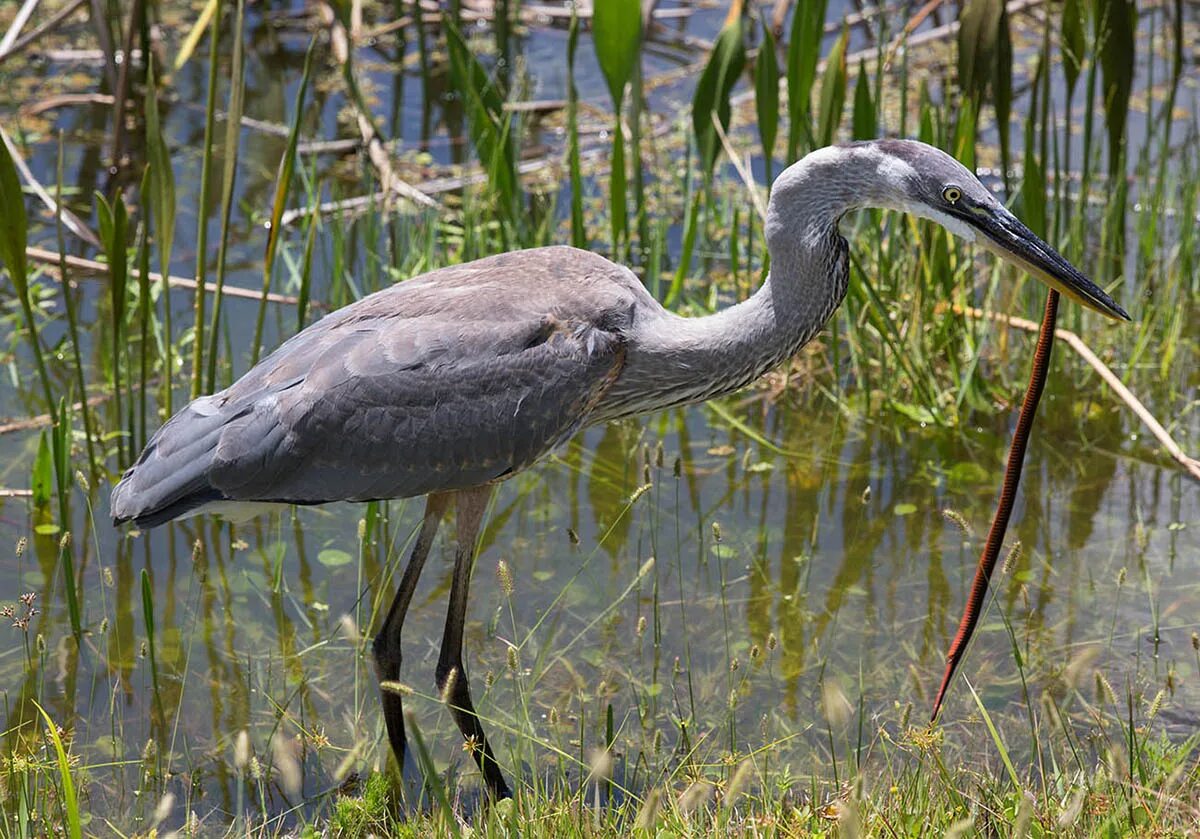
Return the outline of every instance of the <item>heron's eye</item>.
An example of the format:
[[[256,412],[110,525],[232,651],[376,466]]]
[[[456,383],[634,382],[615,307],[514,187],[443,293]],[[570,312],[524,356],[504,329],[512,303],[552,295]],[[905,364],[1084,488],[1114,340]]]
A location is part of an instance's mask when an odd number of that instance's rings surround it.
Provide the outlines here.
[[[942,196],[945,201],[951,204],[957,203],[962,198],[962,192],[957,186],[946,186],[942,192]]]

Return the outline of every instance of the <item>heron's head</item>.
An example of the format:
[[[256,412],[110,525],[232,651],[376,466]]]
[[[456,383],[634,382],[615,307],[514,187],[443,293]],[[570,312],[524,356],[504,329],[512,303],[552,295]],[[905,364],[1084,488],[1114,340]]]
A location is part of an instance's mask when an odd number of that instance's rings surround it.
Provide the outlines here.
[[[963,240],[975,242],[1052,287],[1092,309],[1114,319],[1129,320],[1128,314],[1106,293],[1008,211],[972,172],[944,151],[920,142],[907,140],[879,140],[821,149],[809,156],[828,157],[809,170],[818,180],[826,166],[836,166],[850,192],[843,197],[848,206],[874,206],[899,210],[935,221]]]

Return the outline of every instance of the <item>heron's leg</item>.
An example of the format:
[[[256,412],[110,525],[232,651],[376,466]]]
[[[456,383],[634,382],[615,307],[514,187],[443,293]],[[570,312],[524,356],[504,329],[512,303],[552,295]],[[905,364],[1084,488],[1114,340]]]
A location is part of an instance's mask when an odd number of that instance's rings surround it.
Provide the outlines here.
[[[460,492],[458,496],[457,517],[457,548],[447,618],[436,673],[437,687],[468,744],[492,795],[498,798],[509,798],[511,794],[494,756],[472,702],[462,660],[463,633],[470,578],[478,534],[491,488],[482,487]]]
[[[403,624],[419,578],[440,524],[449,505],[451,494],[431,494],[427,499],[423,521],[396,593],[384,622],[374,640],[372,648],[377,678],[380,683],[398,679],[402,662],[401,639]],[[389,741],[402,775],[405,761],[406,739],[401,696],[398,692],[381,688],[381,702]]]

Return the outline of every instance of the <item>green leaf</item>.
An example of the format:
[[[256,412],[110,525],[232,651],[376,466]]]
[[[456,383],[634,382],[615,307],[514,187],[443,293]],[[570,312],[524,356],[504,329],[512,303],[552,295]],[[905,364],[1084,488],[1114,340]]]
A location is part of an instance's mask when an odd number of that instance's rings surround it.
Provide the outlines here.
[[[958,46],[958,76],[959,86],[964,96],[973,99],[978,106],[993,75],[1001,17],[1004,10],[1004,0],[968,0],[959,17]]]
[[[488,75],[486,70],[474,55],[457,27],[449,23],[446,27],[446,39],[450,60],[451,77],[457,90],[463,95],[471,138],[481,161],[486,169],[490,188],[504,210],[511,215],[518,189],[515,153],[503,110],[504,102],[498,87]]]
[[[128,275],[127,262],[127,236],[128,214],[121,194],[117,193],[110,205],[101,193],[95,193],[97,214],[102,242],[109,265],[110,291],[114,323],[124,323],[125,288]]]
[[[283,217],[292,181],[297,153],[299,132],[304,109],[304,103],[311,74],[313,52],[317,41],[314,37],[310,42],[305,58],[302,74],[294,105],[294,113],[289,132],[286,150],[280,162],[276,180],[264,260],[262,294],[259,301],[251,354],[251,366],[257,364],[260,355],[268,294],[270,290]]]
[[[1069,97],[1073,92],[1079,76],[1085,49],[1085,38],[1083,26],[1083,13],[1079,0],[1064,0],[1062,11],[1062,20],[1060,29],[1061,53],[1066,84]]]
[[[995,109],[1001,157],[1001,167],[1007,189],[1010,156],[1010,134],[1008,129],[1012,108],[1012,75],[1013,57],[1008,14],[1005,5],[1001,2],[996,37],[996,46],[991,80],[993,103]]]
[[[345,551],[338,549],[324,549],[319,552],[318,557],[319,562],[327,567],[332,568],[344,566],[353,562],[353,556]]]
[[[758,129],[764,155],[769,169],[778,133],[779,111],[779,90],[780,74],[776,56],[776,43],[770,27],[763,21],[763,37],[755,63],[755,101]]]
[[[827,146],[833,143],[840,125],[845,102],[845,94],[847,78],[846,55],[846,47],[848,39],[848,27],[844,26],[829,53],[822,81],[819,104],[817,141],[820,146]]]
[[[1096,15],[1096,31],[1102,80],[1103,99],[1109,144],[1109,171],[1115,177],[1120,171],[1124,138],[1136,57],[1136,42],[1135,35],[1137,11],[1133,0],[1099,0]]]
[[[8,150],[6,136],[0,136],[0,261],[8,270],[19,296],[23,298],[27,292],[26,266],[27,220],[25,204],[16,167]]]
[[[592,25],[593,38],[597,59],[613,100],[615,112],[619,114],[623,102],[624,90],[629,81],[639,55],[642,33],[642,13],[640,0],[606,0],[595,4]]]
[[[58,732],[58,728],[49,715],[36,700],[31,700],[44,720],[46,727],[46,733],[53,745],[59,774],[61,802],[66,835],[70,839],[81,839],[82,835],[80,814],[76,792],[71,772],[70,763],[62,740]]]
[[[893,509],[894,515],[900,517],[910,515],[918,511],[918,507],[914,504],[905,502],[896,504]]]
[[[169,272],[169,262],[174,233],[176,205],[174,177],[168,149],[162,131],[158,107],[156,83],[153,60],[148,68],[148,91],[145,99],[146,111],[147,156],[151,169],[150,175],[152,212],[155,220],[161,273],[166,277]]]
[[[583,210],[583,183],[581,171],[581,159],[578,132],[578,96],[575,80],[575,59],[577,50],[579,33],[579,18],[573,6],[568,32],[567,55],[567,70],[568,102],[567,107],[568,161],[571,190],[571,241],[573,246],[583,249],[588,245]]]
[[[1035,96],[1035,105],[1025,120],[1024,133],[1025,154],[1021,191],[1022,217],[1029,229],[1043,238],[1047,237],[1046,187],[1047,182],[1042,163],[1038,156],[1035,139],[1036,101]],[[1038,90],[1042,75],[1047,70],[1039,59],[1031,89]]]
[[[860,65],[857,76],[853,108],[852,125],[852,135],[854,139],[862,140],[875,138],[877,133],[876,114],[870,87],[870,77],[866,70],[865,61],[860,59]]]
[[[45,431],[40,432],[38,445],[31,472],[31,484],[32,500],[35,507],[42,507],[48,505],[53,496],[54,490],[53,463],[49,442]]]
[[[713,123],[714,114],[723,129],[728,129],[731,114],[730,95],[745,65],[744,25],[740,14],[721,30],[709,59],[698,81],[692,104],[692,122],[703,173],[706,178],[710,177],[721,148],[721,143]]]
[[[789,163],[798,157],[801,135],[807,126],[811,103],[811,93],[819,60],[824,32],[826,0],[816,0],[816,2],[800,2],[796,4],[789,36],[787,66],[789,131],[788,142],[788,157]]]

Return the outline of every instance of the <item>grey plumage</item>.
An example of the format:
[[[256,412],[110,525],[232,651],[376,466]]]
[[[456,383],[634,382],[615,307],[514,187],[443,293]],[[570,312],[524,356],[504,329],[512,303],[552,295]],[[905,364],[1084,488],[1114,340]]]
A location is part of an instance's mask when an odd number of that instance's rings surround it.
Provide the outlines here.
[[[576,430],[622,367],[625,335],[645,292],[629,272],[593,254],[567,248],[549,248],[503,255],[436,271],[369,296],[325,318],[293,337],[228,389],[192,402],[161,428],[112,493],[113,519],[151,526],[217,500],[311,503],[405,497],[489,483],[527,466]],[[521,296],[511,295],[506,279],[513,276],[540,277],[542,282],[524,282]]]
[[[771,275],[750,299],[708,317],[689,319],[664,310],[630,271],[591,253],[562,246],[521,251],[434,271],[364,298],[297,333],[228,389],[191,402],[160,429],[111,493],[113,521],[149,526],[228,502],[315,503],[428,495],[424,524],[373,653],[380,681],[396,679],[400,666],[400,628],[430,545],[453,500],[457,503],[459,544],[437,677],[439,691],[448,690],[458,726],[478,747],[473,752],[492,793],[507,795],[507,787],[475,714],[461,669],[462,629],[474,543],[491,484],[527,467],[587,424],[704,399],[740,388],[799,349],[821,329],[847,292],[848,247],[836,228],[843,213],[862,206],[895,209],[930,218],[968,241],[976,241],[1089,306],[1111,317],[1128,317],[1118,305],[1011,215],[963,166],[941,151],[910,141],[879,141],[820,149],[784,171],[775,182],[765,225]],[[405,739],[399,695],[382,692],[391,748],[403,763]]]

